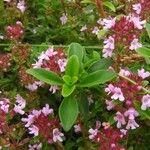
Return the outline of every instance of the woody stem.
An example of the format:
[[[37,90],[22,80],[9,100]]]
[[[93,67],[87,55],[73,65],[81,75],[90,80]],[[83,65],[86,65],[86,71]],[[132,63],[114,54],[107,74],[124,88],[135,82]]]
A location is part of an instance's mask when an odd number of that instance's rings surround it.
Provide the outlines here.
[[[103,7],[103,0],[95,0],[95,2],[97,6],[99,13],[99,14],[102,18],[106,18],[106,14]]]

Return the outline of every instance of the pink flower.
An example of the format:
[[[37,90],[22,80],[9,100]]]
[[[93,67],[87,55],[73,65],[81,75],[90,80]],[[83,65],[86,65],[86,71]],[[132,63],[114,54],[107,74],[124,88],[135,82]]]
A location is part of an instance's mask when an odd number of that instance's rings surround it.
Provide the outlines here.
[[[40,144],[29,145],[29,149],[27,150],[41,150],[42,148],[42,143],[38,143]]]
[[[94,140],[97,135],[98,131],[98,129],[91,129],[93,128],[89,129],[89,131],[88,131],[90,135],[89,134],[89,139],[93,140],[93,138]]]
[[[28,115],[28,118],[23,118],[21,119],[23,122],[27,122],[26,123],[25,127],[29,127],[34,121],[34,117],[36,117],[32,114]]]
[[[38,58],[40,60],[49,60],[50,59],[48,55],[44,52],[42,52]]]
[[[39,81],[35,81],[34,83],[38,86],[42,86],[44,83],[45,82]]]
[[[14,109],[13,110],[17,113],[21,115],[22,115],[26,112],[22,109],[24,109],[24,107],[19,105],[15,105]]]
[[[63,14],[60,18],[60,20],[62,24],[62,25],[66,24],[68,19],[66,14]]]
[[[18,2],[17,7],[23,14],[25,10],[26,9],[24,0],[19,0],[19,4]]]
[[[34,117],[38,118],[40,115],[42,111],[40,110],[32,110],[32,115],[33,113]]]
[[[18,105],[20,105],[24,107],[26,106],[26,100],[22,98],[18,93],[15,98],[16,98],[16,103],[17,101]]]
[[[42,111],[45,116],[46,116],[53,113],[53,109],[50,109],[48,104],[46,104],[45,107],[43,107]]]
[[[150,107],[150,95],[148,94],[146,95],[144,95],[142,99],[142,104],[141,109],[144,110],[145,110]]]
[[[131,120],[135,119],[135,116],[136,118],[139,114],[134,108],[130,108],[123,114]]]
[[[54,94],[55,93],[56,93],[57,90],[59,90],[59,87],[55,85],[51,85],[50,89],[48,90]]]
[[[135,10],[136,13],[139,14],[141,13],[141,8],[142,10],[141,5],[142,4],[138,3],[133,5],[132,4],[133,10]]]
[[[65,70],[66,65],[67,63],[67,59],[59,59],[58,62],[59,67],[61,72],[64,72]]]
[[[111,35],[109,38],[104,40],[104,45],[105,43],[104,48],[105,49],[112,49],[112,51],[115,47],[114,43],[114,39]]]
[[[55,52],[53,48],[52,46],[52,48],[48,48],[46,52],[45,53],[46,56],[51,57],[57,54],[56,50]]]
[[[87,26],[85,25],[79,30],[82,32],[86,30],[87,30]]]
[[[144,79],[150,76],[150,72],[146,71],[143,69],[139,70],[138,71],[138,75],[140,78],[141,76],[143,80]]]
[[[41,68],[41,67],[43,64],[43,60],[38,59],[40,60],[36,61],[33,65],[32,63],[33,68]]]
[[[114,118],[115,121],[117,121],[117,128],[121,128],[121,126],[126,124],[125,119],[123,114],[119,112],[117,112],[115,117]]]
[[[54,128],[56,129],[53,129],[53,141],[55,142],[59,141],[62,142],[63,141],[62,136],[63,138],[64,134],[60,132],[58,128]]]
[[[33,125],[27,129],[29,129],[29,134],[34,134],[34,136],[38,136],[39,134],[39,128],[34,125]]]
[[[122,69],[121,69],[119,73],[119,75],[124,76],[129,76],[131,74],[128,70]]]
[[[104,49],[106,48],[104,48],[102,52],[103,52],[103,57],[105,58],[112,57],[113,50],[109,48]]]
[[[146,21],[146,20],[141,21],[139,16],[135,17],[137,16],[131,16],[129,17],[130,19],[129,20],[133,22],[135,27],[140,30],[144,28]]]
[[[4,111],[6,113],[8,113],[9,109],[9,99],[3,98],[2,102],[1,100],[0,103],[0,109]]]
[[[135,129],[140,126],[134,121],[136,120],[133,119],[129,119],[128,123],[126,127],[126,128],[128,131],[131,127],[131,129]]]
[[[126,135],[127,134],[127,130],[123,129],[120,129],[121,134],[122,132],[121,137],[122,137]]]
[[[133,39],[133,41],[132,41],[130,46],[129,49],[131,50],[135,50],[143,46],[142,45],[142,44],[138,42],[138,39]]]
[[[32,92],[37,90],[38,88],[37,84],[35,83],[31,84],[27,84],[29,85],[25,86],[28,90],[32,91]]]
[[[103,19],[101,22],[101,24],[99,20],[98,22],[102,25],[104,26],[104,29],[108,29],[112,28],[115,24],[116,22],[116,18],[112,18],[108,19]]]
[[[97,35],[99,31],[99,28],[96,26],[95,26],[92,32],[92,33]]]
[[[108,95],[112,93],[113,91],[114,93],[114,89],[115,87],[111,84],[110,83],[106,89],[105,87],[105,92],[109,93],[108,94]]]
[[[122,92],[120,88],[116,87],[115,87],[113,92],[113,96],[112,94],[111,98],[116,100],[119,99],[120,101],[124,101],[125,99]]]
[[[74,125],[74,129],[75,133],[77,133],[81,132],[81,128],[80,124],[76,124],[78,125]]]
[[[101,127],[101,123],[98,119],[96,122],[96,129],[99,129]]]
[[[109,111],[113,109],[114,107],[113,101],[110,101],[106,100],[105,102],[107,106],[108,107],[106,107],[108,111],[109,109]]]

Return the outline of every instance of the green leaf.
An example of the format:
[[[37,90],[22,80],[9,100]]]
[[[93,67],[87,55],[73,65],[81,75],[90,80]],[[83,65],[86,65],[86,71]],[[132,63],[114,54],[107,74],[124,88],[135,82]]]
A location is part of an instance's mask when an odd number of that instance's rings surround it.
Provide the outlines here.
[[[63,78],[64,82],[69,85],[71,84],[71,77],[68,75],[64,75]]]
[[[78,114],[78,107],[77,100],[73,97],[67,97],[66,99],[65,97],[61,104],[59,108],[59,116],[63,127],[65,131],[69,131],[72,126],[75,122],[77,118]]]
[[[69,75],[71,77],[78,76],[79,70],[79,61],[77,56],[76,55],[72,55],[69,59],[66,66],[65,75]]]
[[[100,39],[103,38],[108,31],[109,30],[103,29],[99,31],[97,36],[99,40]]]
[[[93,4],[95,3],[91,0],[82,0],[81,3],[82,3],[85,4],[83,3],[88,4]]]
[[[78,79],[78,77],[77,76],[71,77],[68,75],[64,75],[63,78],[64,82],[68,85],[72,85],[76,83]]]
[[[68,53],[70,58],[72,55],[76,55],[78,58],[80,63],[81,62],[82,62],[84,55],[85,50],[84,47],[83,48],[80,44],[76,43],[71,43],[69,46]]]
[[[97,51],[93,51],[93,59],[98,60],[100,59],[100,55]]]
[[[64,82],[63,81],[58,75],[53,72],[43,69],[39,69],[35,68],[36,69],[28,69],[26,72],[29,74],[33,76],[39,80],[51,85],[63,85]]]
[[[104,58],[102,59],[97,61],[93,64],[92,65],[91,67],[90,65],[90,69],[89,67],[88,72],[93,72],[99,70],[109,69],[107,68],[110,67],[112,63],[112,60],[108,58]]]
[[[116,73],[112,71],[103,70],[99,70],[97,71],[96,71],[92,73],[91,73],[86,76],[82,78],[79,84],[80,87],[89,87],[100,84],[104,84],[106,82],[111,80],[116,77]]]
[[[78,102],[80,112],[82,119],[83,117],[86,121],[88,119],[89,111],[89,102],[87,98],[87,95],[84,93],[80,93],[79,99]]]
[[[150,57],[150,48],[142,47],[136,50],[140,55],[141,55],[145,57]]]
[[[149,37],[150,39],[150,24],[148,23],[146,23],[146,29]]]
[[[66,84],[64,84],[62,88],[62,95],[63,97],[67,97],[72,94],[75,89],[75,85],[70,86]]]
[[[113,3],[106,1],[108,2],[103,2],[103,5],[107,7],[113,11],[114,12],[116,12],[116,9],[114,5],[113,4]]]

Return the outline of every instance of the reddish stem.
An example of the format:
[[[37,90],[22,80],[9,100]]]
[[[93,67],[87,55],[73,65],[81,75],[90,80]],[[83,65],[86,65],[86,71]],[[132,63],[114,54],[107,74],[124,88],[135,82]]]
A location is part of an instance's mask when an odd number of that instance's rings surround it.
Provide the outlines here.
[[[103,1],[101,0],[95,0],[95,2],[97,6],[99,13],[99,14],[102,18],[106,18],[106,14],[103,7]]]

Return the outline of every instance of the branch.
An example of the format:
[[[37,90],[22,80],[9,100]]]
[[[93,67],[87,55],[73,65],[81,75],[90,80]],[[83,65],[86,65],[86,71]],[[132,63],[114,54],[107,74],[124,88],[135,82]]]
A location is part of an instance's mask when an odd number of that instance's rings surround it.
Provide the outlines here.
[[[129,78],[125,76],[118,74],[118,75],[126,80],[127,80],[131,83],[135,85],[137,85],[137,83]],[[147,89],[143,87],[141,87],[144,92],[150,94],[150,91]]]
[[[103,1],[101,0],[95,0],[95,2],[97,6],[99,13],[99,14],[102,18],[106,18],[106,14],[103,7]]]

